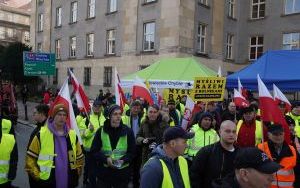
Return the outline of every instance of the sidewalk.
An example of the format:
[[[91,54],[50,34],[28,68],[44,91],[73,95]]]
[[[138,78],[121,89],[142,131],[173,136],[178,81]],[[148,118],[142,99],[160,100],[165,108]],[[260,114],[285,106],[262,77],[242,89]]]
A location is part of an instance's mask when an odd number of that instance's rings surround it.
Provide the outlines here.
[[[21,100],[19,100],[17,101],[18,109],[18,123],[24,124],[30,126],[35,126],[32,117],[33,119],[33,113],[34,107],[38,105],[39,103],[28,101],[27,102],[27,112],[28,120],[25,120],[25,109],[23,104]]]

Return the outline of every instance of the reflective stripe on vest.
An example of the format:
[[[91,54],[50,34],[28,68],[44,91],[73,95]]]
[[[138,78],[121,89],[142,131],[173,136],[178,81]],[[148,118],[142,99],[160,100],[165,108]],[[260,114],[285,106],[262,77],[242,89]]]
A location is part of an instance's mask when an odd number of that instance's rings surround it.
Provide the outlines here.
[[[299,136],[300,138],[300,125],[299,124],[300,116],[296,116],[294,115],[290,112],[286,114],[291,117],[295,122],[295,125],[294,130],[298,138]]]
[[[195,136],[193,138],[188,140],[188,155],[192,157],[194,157],[196,154],[202,147],[213,144],[218,141],[219,141],[219,138],[216,131],[213,129],[211,129],[207,131],[205,131],[201,128],[200,128],[198,124],[194,124],[191,130],[194,132],[195,132]]]
[[[12,124],[10,120],[4,119],[2,119],[2,133],[4,133],[9,134],[9,133],[11,129]]]
[[[274,188],[272,187],[276,188],[280,187],[289,188],[295,188],[293,186],[293,182],[282,182],[280,181],[276,182],[278,181],[273,181],[271,184],[271,188]]]
[[[114,160],[118,160],[122,158],[127,152],[127,135],[120,137],[117,144],[116,148],[113,151],[112,149],[110,139],[108,134],[104,132],[103,128],[101,131],[101,136],[102,146],[101,150],[104,154],[105,156],[113,158],[111,159]],[[127,164],[123,164],[120,168],[121,169],[129,166],[128,162]],[[107,165],[103,165],[106,166],[107,168]]]
[[[54,142],[53,133],[48,129],[48,125],[46,124],[42,127],[40,131],[40,151],[37,162],[38,165],[40,170],[40,179],[43,180],[48,180],[50,176],[52,168],[55,168],[54,163],[54,158],[56,155],[54,152]],[[68,156],[70,166],[71,170],[76,168],[76,134],[74,130],[69,130],[69,134],[68,132],[72,148],[73,154],[72,162],[70,156]],[[68,155],[70,155],[69,152]]]
[[[262,131],[262,126],[261,121],[256,120],[255,126],[256,124],[255,133],[255,145],[257,145],[261,143],[262,141],[263,134]],[[239,120],[238,124],[237,125],[237,129],[236,133],[238,137],[238,135],[239,131],[243,123],[243,120]]]
[[[294,171],[293,169],[296,165],[296,152],[294,148],[294,147],[289,145],[290,150],[291,150],[293,155],[290,157],[286,157],[282,158],[279,164],[282,166],[283,166],[283,168],[277,171],[276,174],[274,181],[273,180],[272,185],[286,184],[286,186],[281,186],[284,187],[289,187],[290,183],[292,186],[295,179]],[[273,160],[269,147],[267,142],[262,143],[264,144],[259,144],[257,147],[265,152],[270,159]]]
[[[10,155],[14,147],[15,143],[15,139],[13,135],[3,133],[2,136],[0,144],[0,181],[0,185],[5,183],[9,181],[8,180],[7,176],[9,171],[9,167]]]
[[[184,186],[186,188],[190,188],[190,182],[189,178],[188,167],[186,159],[185,159],[181,156],[179,156],[178,159],[181,176],[183,180]],[[171,176],[167,166],[166,166],[165,162],[161,159],[159,159],[162,166],[163,174],[162,188],[174,188]]]

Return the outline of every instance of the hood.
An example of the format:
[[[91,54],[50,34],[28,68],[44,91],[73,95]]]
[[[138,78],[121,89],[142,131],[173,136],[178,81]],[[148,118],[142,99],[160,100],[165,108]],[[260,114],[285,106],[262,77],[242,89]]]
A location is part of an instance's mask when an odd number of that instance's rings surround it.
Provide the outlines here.
[[[163,145],[161,145],[163,144],[159,145],[151,152],[150,157],[150,158],[153,157],[160,159],[164,159],[164,161],[171,164],[172,162],[173,164],[173,160],[167,156],[164,150],[163,149]]]

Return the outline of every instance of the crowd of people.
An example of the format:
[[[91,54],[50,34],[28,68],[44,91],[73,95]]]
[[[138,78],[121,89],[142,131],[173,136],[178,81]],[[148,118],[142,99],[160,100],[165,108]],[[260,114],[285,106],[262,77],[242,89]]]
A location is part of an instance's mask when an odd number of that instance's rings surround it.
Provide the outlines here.
[[[79,186],[79,178],[83,173],[83,183],[85,187],[122,188],[130,187],[153,188],[163,187],[186,188],[227,188],[231,187],[252,188],[276,187],[281,188],[300,187],[300,171],[299,164],[300,145],[299,141],[300,135],[300,103],[294,102],[292,109],[289,113],[284,103],[277,103],[285,117],[286,123],[290,130],[286,132],[284,125],[261,121],[258,101],[253,100],[250,106],[238,109],[233,102],[224,103],[210,102],[206,103],[202,102],[196,103],[187,131],[181,127],[186,97],[179,101],[169,100],[160,104],[148,105],[142,98],[132,99],[123,107],[116,105],[113,96],[109,91],[105,95],[101,90],[99,96],[93,101],[91,113],[87,114],[76,109],[76,122],[80,131],[80,136],[68,126],[68,120],[69,108],[63,103],[56,104],[49,110],[48,104],[40,104],[34,108],[33,115],[36,126],[29,139],[25,162],[25,169],[28,174],[30,187],[45,187],[68,188]],[[11,187],[11,181],[15,178],[18,160],[18,153],[12,124],[8,118],[2,117],[0,133],[0,187]]]

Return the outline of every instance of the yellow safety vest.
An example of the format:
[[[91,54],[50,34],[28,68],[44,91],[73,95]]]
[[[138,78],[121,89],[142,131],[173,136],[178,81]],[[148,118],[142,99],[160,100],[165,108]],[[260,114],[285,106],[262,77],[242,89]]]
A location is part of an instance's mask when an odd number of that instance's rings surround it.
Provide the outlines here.
[[[2,119],[2,133],[10,134],[9,133],[11,129],[12,123],[11,121],[6,119]]]
[[[40,170],[40,179],[43,180],[48,180],[50,176],[52,168],[55,168],[54,163],[54,158],[56,155],[54,152],[54,137],[52,132],[48,129],[48,125],[46,123],[45,126],[41,127],[40,134],[40,151],[37,162],[38,165]],[[69,157],[69,162],[71,170],[76,169],[76,133],[74,130],[70,130],[68,134],[70,139],[71,144],[73,153],[73,155],[70,155],[70,153],[68,153]],[[71,159],[70,156],[74,156]]]
[[[5,183],[9,181],[7,177],[8,175],[9,169],[10,155],[14,147],[15,143],[15,139],[13,135],[7,134],[2,134],[2,136],[0,144],[0,181],[0,185]]]
[[[261,121],[256,120],[255,136],[255,145],[257,145],[261,143],[262,141],[263,135],[262,130],[262,126]],[[237,125],[237,129],[236,133],[238,137],[238,135],[239,131],[243,123],[243,120],[239,120],[238,124]]]
[[[110,139],[108,134],[104,132],[103,128],[101,131],[101,136],[102,146],[101,150],[104,154],[105,156],[113,158],[111,159],[114,160],[118,160],[122,158],[127,152],[127,135],[120,137],[117,144],[116,148],[113,151],[112,149]],[[119,169],[121,169],[129,166],[128,162],[127,164],[123,164]],[[103,165],[106,167],[107,167],[107,165]]]
[[[95,135],[97,130],[104,125],[104,123],[106,119],[102,113],[100,116],[93,114],[92,114],[89,116],[91,124],[94,126],[94,131],[92,132],[87,128],[86,123],[86,118],[81,121],[80,127],[80,131],[83,142],[83,146],[85,150],[86,151],[90,151],[91,146]]]
[[[193,157],[194,157],[201,148],[208,145],[214,144],[214,143],[219,141],[219,137],[217,133],[214,129],[211,129],[207,131],[204,131],[198,124],[194,124],[192,128],[191,129],[195,134],[195,136],[191,139],[188,140],[188,146],[187,150],[188,156]]]
[[[184,183],[184,187],[186,188],[190,188],[189,172],[187,162],[185,158],[181,156],[179,156],[178,159],[180,170],[181,175]],[[163,175],[162,188],[172,188],[174,187],[170,173],[167,166],[163,160],[161,159],[159,159],[161,163],[163,171]]]
[[[299,136],[300,138],[300,127],[299,123],[300,119],[300,116],[296,116],[294,115],[290,112],[286,114],[291,117],[295,122],[295,125],[294,130],[298,138]]]

